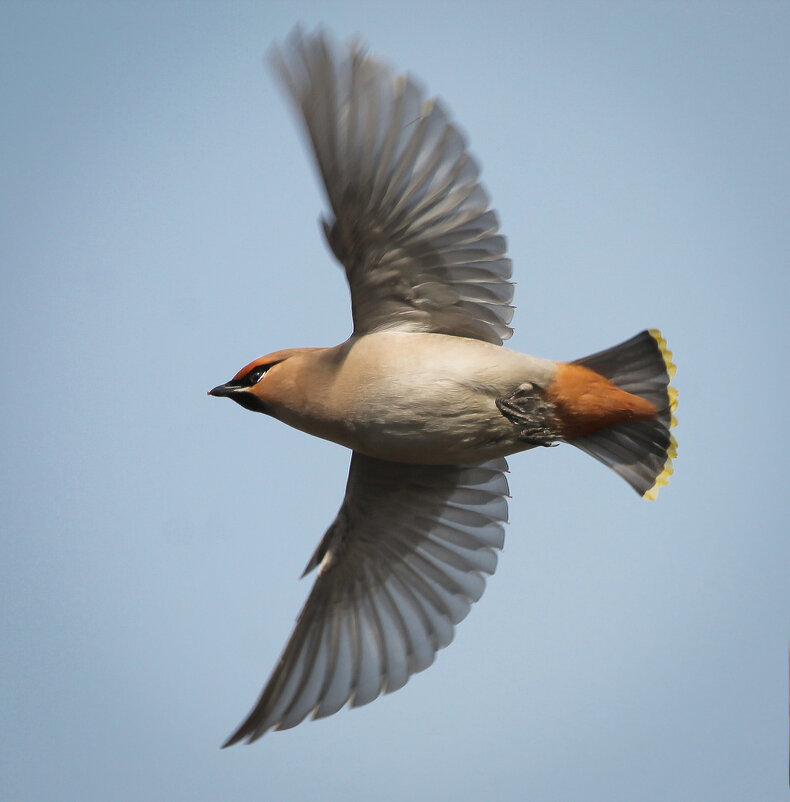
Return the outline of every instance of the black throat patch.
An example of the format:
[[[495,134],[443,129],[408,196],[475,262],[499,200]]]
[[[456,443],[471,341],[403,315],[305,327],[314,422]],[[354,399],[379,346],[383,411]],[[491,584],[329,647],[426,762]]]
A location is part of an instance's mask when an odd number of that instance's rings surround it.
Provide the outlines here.
[[[227,396],[243,407],[248,410],[265,414],[271,414],[269,407],[254,394],[246,391],[237,391]]]

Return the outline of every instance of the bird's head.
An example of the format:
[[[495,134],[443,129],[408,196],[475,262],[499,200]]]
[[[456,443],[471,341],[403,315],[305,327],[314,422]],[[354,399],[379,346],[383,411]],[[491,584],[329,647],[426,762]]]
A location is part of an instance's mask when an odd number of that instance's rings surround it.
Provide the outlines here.
[[[303,349],[287,349],[258,358],[244,367],[229,381],[210,390],[209,395],[220,397],[228,397],[247,409],[266,414],[272,414],[272,405],[276,405],[283,385],[288,382],[286,363],[298,354]]]

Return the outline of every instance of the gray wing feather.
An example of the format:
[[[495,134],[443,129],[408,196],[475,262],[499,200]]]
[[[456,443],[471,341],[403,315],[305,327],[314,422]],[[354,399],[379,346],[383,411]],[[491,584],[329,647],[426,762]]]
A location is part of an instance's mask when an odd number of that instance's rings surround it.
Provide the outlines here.
[[[498,219],[478,178],[478,165],[468,153],[463,138],[438,101],[427,100],[412,77],[395,77],[389,68],[364,53],[357,43],[338,49],[324,33],[305,35],[298,31],[272,57],[279,77],[303,118],[334,217],[323,226],[333,252],[345,268],[351,292],[355,334],[394,329],[451,334],[500,344],[511,335],[513,286],[504,237],[498,236]]]
[[[347,703],[356,707],[403,686],[411,675],[430,666],[438,650],[450,644],[456,626],[485,591],[485,575],[493,574],[504,539],[508,489],[504,459],[473,466],[417,466],[381,461],[353,453],[345,499],[336,518],[322,540],[307,570],[320,566],[318,577],[280,660],[253,711],[225,745],[245,739],[252,742],[269,730],[293,727],[311,714],[316,718],[331,715]]]

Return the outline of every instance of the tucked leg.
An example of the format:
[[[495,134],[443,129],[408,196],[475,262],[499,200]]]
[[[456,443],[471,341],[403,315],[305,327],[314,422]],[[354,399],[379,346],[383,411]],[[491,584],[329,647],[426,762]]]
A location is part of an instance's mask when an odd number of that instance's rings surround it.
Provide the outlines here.
[[[553,404],[547,400],[541,390],[530,383],[524,383],[508,398],[496,399],[496,404],[501,413],[520,429],[519,439],[536,446],[552,446],[563,440],[555,417]]]

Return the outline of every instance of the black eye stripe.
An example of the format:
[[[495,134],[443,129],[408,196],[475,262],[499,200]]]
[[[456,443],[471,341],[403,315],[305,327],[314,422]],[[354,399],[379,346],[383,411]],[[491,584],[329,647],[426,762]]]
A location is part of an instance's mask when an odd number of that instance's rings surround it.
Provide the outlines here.
[[[248,375],[248,381],[250,386],[251,386],[257,383],[267,371],[269,367],[268,365],[264,366],[259,366],[253,369]]]
[[[240,386],[251,387],[258,383],[260,380],[270,368],[279,363],[280,359],[278,361],[256,366],[244,377],[239,382]]]

